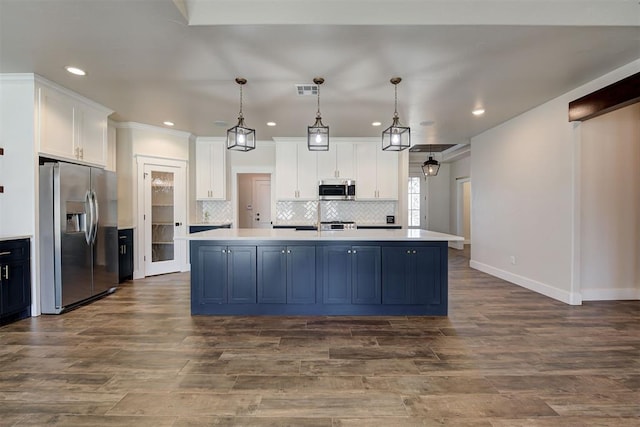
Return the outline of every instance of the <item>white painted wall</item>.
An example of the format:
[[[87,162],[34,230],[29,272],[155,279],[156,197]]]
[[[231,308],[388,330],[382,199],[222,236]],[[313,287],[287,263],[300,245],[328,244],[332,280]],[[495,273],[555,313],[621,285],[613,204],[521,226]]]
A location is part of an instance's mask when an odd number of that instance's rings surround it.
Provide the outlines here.
[[[436,176],[426,178],[427,216],[427,230],[448,233],[450,232],[450,163],[442,163]]]
[[[581,245],[581,290],[583,300],[640,299],[640,102],[587,121],[582,124],[581,145],[581,167],[582,171],[580,223]]]
[[[0,75],[0,147],[4,148],[4,156],[0,156],[0,185],[4,186],[4,193],[0,193],[0,237],[31,236],[36,235],[36,185],[38,158],[34,150],[35,139],[34,130],[35,84],[34,75],[16,74]]]
[[[449,218],[450,224],[450,233],[466,237],[464,227],[464,221],[460,227],[458,221],[458,206],[461,200],[458,193],[460,191],[459,182],[460,180],[469,178],[471,174],[470,165],[470,156],[468,152],[466,156],[450,164],[450,214]],[[458,249],[463,249],[464,242],[449,242],[449,246]]]
[[[568,303],[577,304],[581,303],[574,248],[577,240],[573,226],[579,221],[575,204],[579,197],[579,166],[575,166],[579,130],[577,125],[567,121],[568,102],[637,72],[640,67],[640,59],[631,63],[516,117],[500,125],[472,138],[471,166],[473,183],[472,200],[473,209],[472,222],[473,238],[470,266]],[[513,255],[516,264],[510,263]]]

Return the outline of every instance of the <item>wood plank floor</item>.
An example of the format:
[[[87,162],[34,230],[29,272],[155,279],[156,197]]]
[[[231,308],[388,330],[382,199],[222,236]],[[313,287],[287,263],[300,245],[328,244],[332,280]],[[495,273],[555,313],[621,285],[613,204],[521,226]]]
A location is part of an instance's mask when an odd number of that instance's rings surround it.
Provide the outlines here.
[[[330,426],[640,426],[640,302],[597,302],[573,308],[469,268],[465,252],[450,251],[450,315],[446,317],[190,317],[188,274],[173,274],[124,283],[114,295],[63,315],[28,319],[0,328],[0,426]]]

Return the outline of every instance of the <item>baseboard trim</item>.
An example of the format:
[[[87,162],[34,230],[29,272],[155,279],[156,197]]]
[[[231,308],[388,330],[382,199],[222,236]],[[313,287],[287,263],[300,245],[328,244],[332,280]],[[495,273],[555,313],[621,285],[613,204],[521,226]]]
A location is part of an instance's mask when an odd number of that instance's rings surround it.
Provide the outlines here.
[[[598,301],[621,300],[640,300],[640,289],[636,288],[625,288],[611,289],[601,288],[599,289],[586,289],[582,290],[583,301]]]
[[[471,260],[469,264],[470,267],[488,274],[533,291],[570,305],[581,305],[583,298],[579,293],[571,293],[543,283],[509,272],[488,265],[477,261]]]

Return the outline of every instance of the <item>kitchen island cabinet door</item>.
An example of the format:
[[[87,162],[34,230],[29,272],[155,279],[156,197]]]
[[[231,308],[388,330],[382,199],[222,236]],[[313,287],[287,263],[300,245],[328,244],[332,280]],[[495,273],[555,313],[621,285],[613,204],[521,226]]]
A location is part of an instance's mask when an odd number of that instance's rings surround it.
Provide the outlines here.
[[[283,246],[259,246],[257,249],[257,275],[258,303],[287,303],[287,263],[286,248]]]
[[[341,245],[333,245],[331,246],[322,247],[322,272],[323,302],[326,304],[350,304],[352,296],[351,287],[351,268],[352,264],[351,253],[351,246]]]
[[[197,251],[198,263],[198,269],[192,273],[195,279],[192,283],[196,289],[192,288],[192,294],[198,296],[197,304],[222,304],[227,302],[227,251],[226,246],[203,245],[198,247]]]
[[[442,273],[442,264],[440,248],[434,247],[428,247],[426,248],[415,248],[415,279],[413,283],[413,299],[416,303],[421,304],[438,305],[442,304],[443,291],[440,286]]]
[[[228,286],[228,303],[256,303],[257,295],[256,282],[257,284],[256,265],[256,246],[229,246],[227,250]]]
[[[315,297],[316,289],[315,285],[316,281],[316,250],[315,246],[289,246],[287,250],[287,303],[296,304],[314,304],[316,301]]]
[[[414,287],[415,277],[415,262],[411,247],[384,247],[382,250],[382,300],[383,304],[410,304],[412,301],[412,291]]]
[[[380,247],[376,246],[354,246],[351,248],[352,270],[352,304],[381,304],[381,256]]]

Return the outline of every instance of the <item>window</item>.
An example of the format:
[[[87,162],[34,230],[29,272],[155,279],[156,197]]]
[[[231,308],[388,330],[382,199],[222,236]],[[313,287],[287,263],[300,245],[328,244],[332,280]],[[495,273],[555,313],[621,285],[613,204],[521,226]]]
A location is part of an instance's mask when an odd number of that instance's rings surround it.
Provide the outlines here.
[[[408,227],[420,227],[420,188],[421,178],[412,176],[408,178]]]

